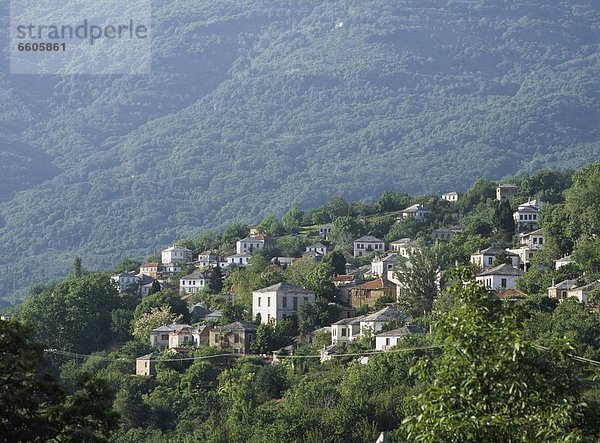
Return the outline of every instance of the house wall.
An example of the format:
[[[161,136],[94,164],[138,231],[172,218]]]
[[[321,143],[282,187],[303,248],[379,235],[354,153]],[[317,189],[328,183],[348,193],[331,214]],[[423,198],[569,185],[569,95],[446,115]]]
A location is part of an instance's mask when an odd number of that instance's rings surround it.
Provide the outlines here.
[[[376,350],[382,351],[386,351],[396,346],[399,340],[399,337],[381,337],[377,336],[375,339],[376,343],[375,348],[376,346]]]
[[[275,292],[255,292],[253,295],[253,318],[260,314],[262,323],[276,322],[296,314],[300,306],[305,303],[315,303],[315,293]]]
[[[499,289],[510,289],[514,288],[516,284],[517,276],[507,275],[493,275],[489,276],[481,276],[476,277],[476,281],[481,282],[485,285],[486,288],[494,290]]]

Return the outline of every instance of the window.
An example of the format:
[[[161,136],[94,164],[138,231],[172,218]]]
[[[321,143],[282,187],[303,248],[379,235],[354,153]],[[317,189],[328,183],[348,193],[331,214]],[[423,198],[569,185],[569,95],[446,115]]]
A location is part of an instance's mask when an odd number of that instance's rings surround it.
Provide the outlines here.
[[[267,297],[267,307],[270,307],[271,305],[271,297]]]
[[[284,296],[282,298],[282,307],[285,308],[287,307],[287,298],[288,297]]]
[[[493,257],[488,257],[488,265],[492,265],[493,263]]]
[[[188,336],[184,336],[183,339],[184,342],[188,342],[189,341],[189,337]]]
[[[296,310],[297,310],[298,304],[298,297],[293,297],[293,309]]]
[[[304,297],[304,303],[308,303],[308,297]]]
[[[347,336],[347,330],[346,328],[342,328],[341,330],[341,334],[343,337]]]
[[[261,307],[261,297],[258,297],[257,304],[258,307]]]
[[[235,333],[237,334],[234,334],[234,343],[239,343],[239,334]]]
[[[507,280],[506,278],[502,278],[501,281],[501,286],[502,288],[506,288],[507,286]]]
[[[390,338],[386,338],[386,346],[389,346],[390,344]]]
[[[162,334],[161,337],[161,341],[167,341],[169,338],[168,334]]]

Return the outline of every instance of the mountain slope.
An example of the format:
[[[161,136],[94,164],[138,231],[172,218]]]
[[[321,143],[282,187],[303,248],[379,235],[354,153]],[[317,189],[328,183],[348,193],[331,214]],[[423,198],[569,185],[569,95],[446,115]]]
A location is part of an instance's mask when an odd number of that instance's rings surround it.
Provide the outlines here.
[[[237,220],[251,221],[269,213],[279,213],[294,204],[310,208],[336,192],[353,199],[378,197],[386,188],[422,193],[466,188],[476,177],[500,178],[508,174],[521,174],[543,167],[575,167],[597,159],[600,151],[598,91],[600,10],[593,0],[520,2],[491,0],[467,1],[279,2],[232,0],[224,3],[163,1],[155,12],[153,75],[148,77],[44,77],[2,76],[0,86],[11,99],[0,113],[0,128],[11,137],[53,159],[48,171],[30,182],[9,170],[10,179],[0,193],[11,197],[0,208],[0,243],[10,250],[21,251],[20,258],[5,257],[0,265],[0,295],[34,281],[43,281],[66,271],[74,254],[82,255],[87,266],[109,266],[118,256],[150,253],[176,238]]]

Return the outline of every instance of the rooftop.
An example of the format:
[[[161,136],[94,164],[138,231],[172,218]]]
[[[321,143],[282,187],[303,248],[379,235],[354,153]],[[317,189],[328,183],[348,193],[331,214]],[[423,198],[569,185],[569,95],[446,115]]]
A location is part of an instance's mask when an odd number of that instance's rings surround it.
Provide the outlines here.
[[[288,292],[307,293],[313,294],[313,291],[307,290],[295,285],[285,282],[281,282],[283,283],[278,283],[265,288],[259,289],[253,292],[263,293],[268,292],[273,292],[277,291]]]
[[[382,242],[384,241],[373,236],[367,235],[366,235],[354,240],[355,244],[357,242]]]
[[[523,274],[523,271],[510,265],[506,264],[503,264],[496,266],[485,271],[477,275],[480,276],[500,275],[507,276],[519,276]]]
[[[369,315],[362,319],[363,322],[379,322],[401,320],[407,320],[408,316],[399,312],[394,308],[388,306],[374,313]]]

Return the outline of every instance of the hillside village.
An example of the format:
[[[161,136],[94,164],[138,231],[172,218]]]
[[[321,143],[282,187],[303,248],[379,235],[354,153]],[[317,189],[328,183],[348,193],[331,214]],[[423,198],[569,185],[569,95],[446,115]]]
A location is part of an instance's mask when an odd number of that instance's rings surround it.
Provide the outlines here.
[[[74,432],[117,443],[156,441],[256,442],[305,441],[415,441],[416,436],[450,435],[448,441],[598,441],[600,390],[597,368],[600,364],[600,236],[600,163],[574,171],[540,171],[525,177],[496,182],[478,179],[467,191],[419,197],[386,190],[377,201],[349,203],[338,195],[310,211],[292,207],[280,219],[269,215],[254,226],[236,222],[218,233],[205,231],[193,238],[183,239],[142,261],[127,258],[107,272],[91,272],[76,256],[71,272],[63,281],[34,286],[22,304],[3,314],[0,323],[5,348],[17,357],[5,361],[7,374],[21,374],[25,367],[10,364],[27,361],[26,374],[1,395],[12,395],[12,404],[27,401],[37,380],[56,380],[57,400],[70,409],[65,419],[76,424],[63,428]],[[18,415],[35,405],[46,420],[53,420],[54,405],[37,401],[13,410]]]
[[[511,208],[509,220],[496,220],[497,225],[484,235],[464,234],[457,207],[464,195],[454,192],[445,193],[429,203],[414,203],[402,209],[386,213],[389,229],[382,229],[379,236],[366,234],[349,238],[348,217],[332,217],[331,222],[315,225],[305,225],[303,215],[297,210],[295,226],[287,232],[282,223],[273,218],[251,228],[237,227],[243,236],[221,249],[197,250],[192,241],[184,240],[162,250],[159,260],[142,264],[133,271],[114,274],[112,278],[121,292],[131,292],[145,297],[163,288],[177,291],[188,304],[191,321],[187,323],[161,324],[151,330],[147,339],[156,351],[139,357],[136,369],[137,375],[151,375],[162,351],[168,350],[173,354],[186,355],[192,346],[207,345],[238,354],[260,354],[277,359],[277,354],[292,355],[298,345],[319,343],[321,361],[328,361],[337,353],[344,353],[347,345],[357,339],[366,338],[374,351],[387,351],[406,335],[428,333],[422,319],[413,325],[414,310],[406,304],[404,294],[413,290],[411,278],[402,273],[418,274],[419,261],[414,259],[423,249],[450,248],[453,242],[477,239],[462,260],[448,261],[448,257],[436,263],[430,296],[433,302],[449,283],[444,277],[449,269],[467,266],[473,271],[473,279],[491,291],[500,299],[516,303],[531,295],[519,285],[519,279],[530,270],[547,243],[542,216],[546,203],[533,195],[524,195],[516,184],[502,183],[495,187],[494,201],[500,215],[503,208]],[[554,270],[572,270],[563,281],[554,280],[543,290],[548,297],[559,302],[572,298],[591,309],[595,309],[600,291],[600,281],[573,270],[571,255],[565,255],[551,260]],[[262,273],[274,276],[276,283],[263,287],[252,287],[245,297],[235,285],[233,276],[243,272],[255,260],[263,262]],[[316,286],[287,283],[285,270],[305,266],[311,272],[324,262],[327,279]],[[282,340],[273,340],[260,348],[251,344],[264,334],[264,324],[274,328],[285,319],[294,321],[283,348],[277,348]],[[318,298],[323,319],[298,331],[298,320],[302,321],[309,304],[314,305]],[[277,244],[285,235],[286,241],[296,241],[298,246],[294,256],[278,256]],[[226,303],[238,307],[234,322],[224,323],[220,307]],[[413,227],[414,237],[393,237],[407,225]],[[337,263],[335,270],[331,267],[332,256]]]

